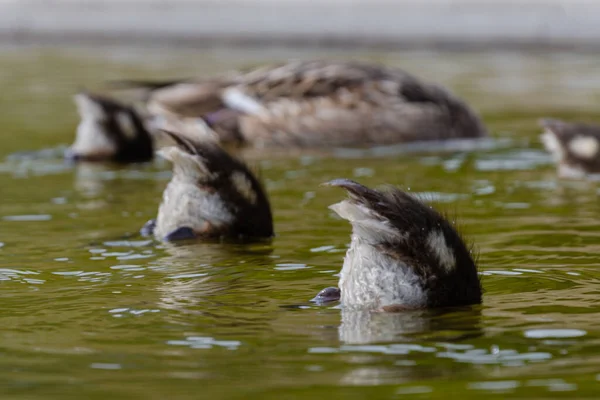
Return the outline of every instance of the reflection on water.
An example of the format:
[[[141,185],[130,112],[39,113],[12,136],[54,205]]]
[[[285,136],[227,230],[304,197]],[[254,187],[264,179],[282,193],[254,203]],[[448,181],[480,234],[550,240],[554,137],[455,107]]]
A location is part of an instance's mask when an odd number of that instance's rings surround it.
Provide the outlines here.
[[[431,332],[438,336],[438,340],[449,339],[448,335],[454,340],[480,335],[480,310],[473,310],[469,313],[465,312],[460,318],[444,318],[431,312],[420,311],[397,313],[378,313],[360,312],[341,309],[341,324],[339,328],[339,336],[341,341],[350,344],[363,344],[394,341],[395,340],[408,340],[422,333],[427,335],[428,339],[432,341]],[[466,318],[469,323],[464,323]]]
[[[469,54],[429,53],[375,54],[313,53],[281,49],[229,52],[216,49],[194,54],[174,50],[149,52],[108,49],[100,55],[82,51],[28,49],[0,54],[0,81],[4,89],[0,122],[3,128],[0,167],[0,281],[3,290],[1,387],[12,398],[62,398],[76,389],[79,397],[198,398],[198,392],[214,398],[310,398],[342,396],[348,399],[410,395],[444,399],[451,395],[476,398],[489,394],[540,398],[563,394],[580,398],[597,396],[600,277],[598,256],[600,237],[597,181],[559,181],[551,160],[538,142],[537,118],[548,115],[589,120],[597,119],[600,57],[593,55]],[[65,145],[72,140],[76,118],[70,95],[80,86],[98,88],[105,79],[188,76],[269,60],[305,56],[358,57],[402,66],[452,87],[480,111],[494,135],[492,139],[448,143],[306,153],[288,152],[243,154],[260,173],[272,199],[277,236],[269,243],[242,245],[228,243],[166,244],[140,237],[138,229],[156,213],[162,191],[171,175],[169,165],[163,161],[129,166],[89,164],[71,165],[59,159]],[[318,184],[337,177],[352,177],[368,185],[397,184],[446,211],[478,252],[485,295],[483,306],[466,309],[377,314],[351,311],[307,302],[322,288],[336,284],[351,229],[326,209],[345,195]]]

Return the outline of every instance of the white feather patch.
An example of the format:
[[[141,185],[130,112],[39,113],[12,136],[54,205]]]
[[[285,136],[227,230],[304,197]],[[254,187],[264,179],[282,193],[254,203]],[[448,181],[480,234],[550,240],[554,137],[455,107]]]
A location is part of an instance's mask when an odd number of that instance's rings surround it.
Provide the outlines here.
[[[362,205],[352,203],[347,200],[328,206],[330,209],[338,214],[342,218],[348,220],[352,225],[356,234],[360,236],[365,240],[371,243],[380,243],[384,241],[395,240],[404,240],[408,238],[407,233],[399,231],[398,229],[390,225],[387,220],[383,220],[373,211]]]
[[[163,194],[163,200],[159,208],[154,236],[161,241],[164,236],[176,229],[185,226],[189,227],[196,232],[205,232],[207,222],[214,229],[219,229],[231,224],[234,218],[223,201],[218,192],[209,193],[194,183],[173,178],[169,183]]]
[[[569,179],[580,179],[586,176],[586,172],[580,167],[566,164],[567,163],[563,163],[558,166],[558,176],[562,178]]]
[[[171,146],[160,149],[156,153],[163,158],[173,163],[175,174],[181,178],[188,178],[192,180],[196,180],[207,177],[212,175],[200,157],[196,155],[192,155],[174,146]]]
[[[135,138],[137,131],[131,116],[128,113],[119,111],[121,112],[117,112],[115,116],[117,124],[123,134],[127,139],[131,139]]]
[[[100,120],[105,119],[106,115],[101,105],[97,103],[85,94],[81,93],[74,96],[74,100],[79,114],[82,119],[93,119]]]
[[[574,155],[580,158],[585,159],[591,159],[597,156],[600,145],[597,139],[593,137],[587,136],[576,136],[568,143],[569,149]]]
[[[445,269],[447,272],[451,272],[456,266],[456,261],[453,250],[447,245],[443,232],[439,231],[432,231],[427,238],[427,245],[431,250],[437,257],[440,263]]]
[[[564,150],[563,146],[558,139],[554,132],[546,130],[540,135],[540,139],[546,149],[553,157],[556,161],[561,161],[564,157]]]
[[[251,204],[255,204],[257,200],[257,195],[253,189],[251,181],[248,178],[242,171],[236,171],[231,174],[230,178],[234,186],[240,195],[250,202]]]
[[[251,114],[259,114],[264,113],[265,109],[262,104],[252,97],[248,95],[238,88],[231,87],[224,90],[221,97],[226,106],[232,109],[240,111],[244,113]]]
[[[385,306],[400,305],[410,308],[420,308],[426,305],[428,295],[422,284],[420,276],[415,273],[414,267],[384,254],[376,247],[359,238],[354,233],[350,249],[346,253],[340,276],[339,287],[341,291],[341,301],[344,309],[368,309],[375,310]]]
[[[74,153],[82,156],[91,157],[109,157],[116,153],[117,149],[116,144],[106,135],[105,127],[96,120],[89,118],[83,118],[77,128],[75,140],[70,149]]]

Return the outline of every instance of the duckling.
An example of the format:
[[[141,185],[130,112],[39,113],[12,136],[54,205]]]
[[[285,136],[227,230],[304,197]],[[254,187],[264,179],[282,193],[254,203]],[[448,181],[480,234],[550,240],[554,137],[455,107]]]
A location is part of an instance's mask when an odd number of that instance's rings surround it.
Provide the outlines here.
[[[547,151],[551,153],[557,165],[559,177],[567,178],[582,178],[587,174],[600,173],[600,126],[578,123],[570,123],[553,119],[541,119],[540,124],[545,130],[540,137]]]
[[[187,80],[171,84],[163,82],[154,85],[148,82],[124,81],[121,86],[147,87],[147,109],[152,114],[185,117],[200,117],[216,132],[221,142],[258,147],[309,147],[382,145],[413,141],[482,137],[488,135],[485,127],[474,111],[464,102],[439,85],[423,82],[402,70],[364,62],[322,61],[296,61],[283,64],[267,66],[246,72],[197,81]]]
[[[81,120],[78,126],[75,141],[65,153],[65,157],[74,161],[113,161],[122,163],[150,161],[154,156],[155,137],[161,129],[176,131],[181,135],[199,140],[206,140],[217,141],[217,135],[200,119],[170,117],[149,115],[131,106],[123,104],[116,100],[103,96],[87,93],[79,93],[74,97]]]
[[[81,120],[77,128],[75,141],[65,153],[66,158],[76,161],[80,160],[93,161],[109,160],[122,163],[133,162],[142,162],[151,160],[153,156],[153,145],[151,136],[143,119],[135,109],[111,99],[101,96],[88,93],[78,93],[74,98]]]
[[[329,207],[352,224],[352,239],[350,247],[346,254],[340,275],[339,288],[326,288],[312,300],[319,303],[340,300],[344,309],[379,311],[391,311],[469,305],[481,303],[482,291],[476,265],[471,253],[460,236],[450,222],[431,207],[415,197],[395,188],[382,191],[370,189],[356,182],[346,179],[336,179],[325,184],[346,189],[350,198]]]
[[[154,235],[158,240],[171,241],[196,238],[207,239],[227,238],[232,239],[255,239],[272,237],[274,233],[271,210],[268,198],[261,184],[244,163],[232,157],[216,143],[211,141],[194,141],[179,134],[167,131],[161,131],[165,139],[170,139],[172,145],[162,147],[158,154],[173,163],[173,176],[164,191],[156,220],[149,221],[142,229],[143,235]]]

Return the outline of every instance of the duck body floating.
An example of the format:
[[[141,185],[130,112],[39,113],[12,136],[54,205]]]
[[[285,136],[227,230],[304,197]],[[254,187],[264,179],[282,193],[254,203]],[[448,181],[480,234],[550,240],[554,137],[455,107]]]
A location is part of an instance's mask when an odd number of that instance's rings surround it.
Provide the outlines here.
[[[469,249],[450,222],[431,207],[415,197],[395,188],[382,191],[370,189],[353,181],[345,179],[336,179],[326,184],[346,189],[350,198],[329,207],[352,224],[351,245],[346,254],[340,275],[339,288],[325,288],[313,300],[320,303],[339,299],[344,309],[380,311],[392,311],[469,305],[482,303],[482,291],[476,265]]]
[[[150,114],[182,118],[200,118],[213,130],[221,143],[258,147],[279,147],[296,148],[382,145],[416,141],[482,137],[488,135],[485,127],[475,112],[464,102],[439,85],[424,82],[402,70],[370,63],[350,61],[294,61],[289,63],[260,67],[243,73],[232,73],[220,77],[176,82],[147,82],[125,81],[115,84],[127,87],[146,88],[146,108]]]

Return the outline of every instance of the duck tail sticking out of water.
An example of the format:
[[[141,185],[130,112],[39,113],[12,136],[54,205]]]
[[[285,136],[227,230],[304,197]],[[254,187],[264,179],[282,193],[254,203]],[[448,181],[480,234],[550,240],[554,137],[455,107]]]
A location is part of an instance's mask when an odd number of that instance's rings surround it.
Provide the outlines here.
[[[578,123],[570,123],[554,119],[542,119],[539,124],[545,129],[540,138],[546,149],[553,157],[557,164],[559,176],[566,178],[580,178],[591,173],[600,173],[600,126]]]
[[[78,93],[74,98],[80,118],[80,122],[77,128],[75,141],[66,152],[65,157],[73,160],[96,161],[134,162],[150,161],[153,156],[153,145],[151,135],[145,126],[142,117],[133,108],[108,98],[87,93]]]
[[[431,207],[415,197],[395,188],[380,191],[371,189],[348,179],[336,179],[325,184],[346,189],[350,198],[329,207],[352,224],[352,243],[345,257],[339,283],[342,307],[383,311],[395,311],[407,309],[461,306],[481,303],[482,291],[476,265],[469,249],[450,222]],[[322,297],[329,298],[336,290],[328,287]]]
[[[148,226],[144,233],[153,233],[157,239],[169,241],[181,239],[206,238],[256,239],[272,237],[274,233],[271,210],[268,198],[260,182],[245,164],[231,156],[214,141],[195,141],[173,132],[162,131],[158,144],[162,147],[158,153],[173,164],[173,175],[164,192],[156,221]]]

